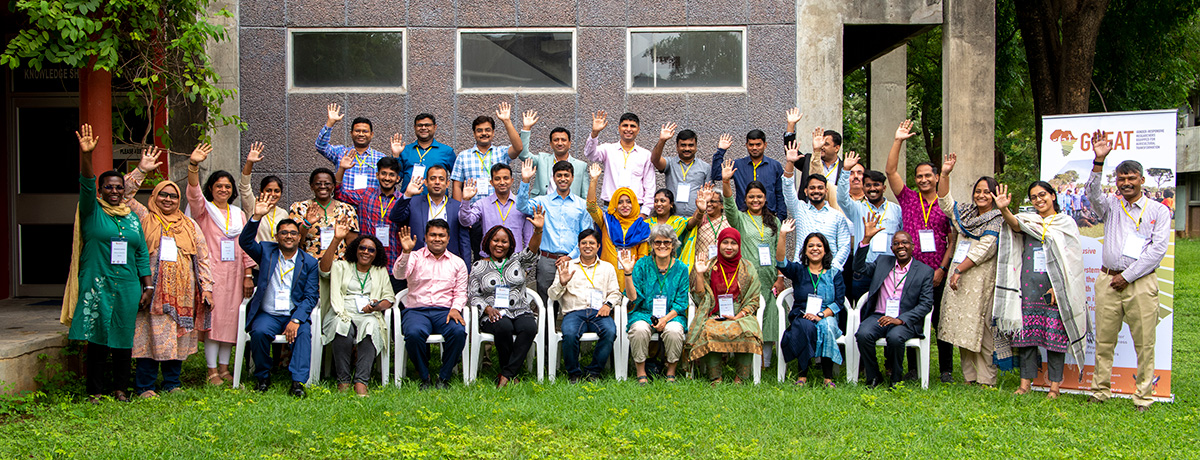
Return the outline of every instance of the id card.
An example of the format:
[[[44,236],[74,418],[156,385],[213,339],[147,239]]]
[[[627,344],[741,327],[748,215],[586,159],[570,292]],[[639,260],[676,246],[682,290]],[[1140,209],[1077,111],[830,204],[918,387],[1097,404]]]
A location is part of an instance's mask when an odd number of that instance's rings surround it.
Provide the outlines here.
[[[892,239],[892,235],[887,233],[880,232],[873,237],[870,243],[870,252],[875,253],[886,253]]]
[[[112,238],[111,243],[110,263],[114,265],[123,265],[127,264],[128,245],[128,241],[122,238]]]
[[[364,189],[367,188],[368,180],[368,176],[364,174],[354,174],[353,177],[353,188],[356,190]]]
[[[1033,251],[1033,271],[1039,273],[1043,273],[1047,272],[1047,264],[1046,251],[1042,248],[1035,248]]]
[[[362,313],[366,313],[364,309],[371,303],[368,297],[364,295],[358,295],[354,297],[354,304],[357,312]]]
[[[235,260],[235,241],[228,239],[222,239],[220,242],[220,261],[227,262]]]
[[[919,243],[921,247],[921,252],[928,253],[936,252],[936,244],[933,230],[926,229],[926,230],[919,230]]]
[[[888,298],[890,299],[886,299],[885,310],[885,316],[896,318],[900,315],[900,299]]]
[[[320,246],[321,250],[327,249],[330,245],[334,236],[334,229],[331,225],[330,227],[324,227],[320,229]]]
[[[734,300],[731,294],[718,295],[718,306],[719,308],[718,313],[723,316],[735,316],[734,307]]]
[[[604,301],[604,296],[603,292],[597,289],[591,289],[589,295],[589,304],[590,308],[597,310],[601,309],[603,305]]]
[[[421,164],[417,164],[413,166],[412,171],[411,177],[414,178],[419,177],[424,179],[425,175],[426,166]]]
[[[493,308],[500,310],[508,309],[510,305],[510,288],[507,286],[496,286],[495,291]]]
[[[176,262],[178,257],[178,249],[173,237],[162,236],[160,240],[159,253],[159,260],[167,262]]]
[[[386,248],[390,246],[390,227],[386,225],[375,226],[375,237],[381,242],[382,246]]]
[[[653,301],[652,312],[652,317],[659,318],[666,316],[667,312],[667,298],[662,295],[654,297]]]
[[[1127,236],[1121,255],[1135,259],[1139,258],[1146,243],[1146,239],[1139,235],[1131,234]]]
[[[965,260],[968,254],[971,247],[972,242],[968,240],[966,241],[959,241],[955,250],[953,257],[953,264],[957,265]]]
[[[810,294],[807,299],[805,309],[805,313],[815,315],[821,311],[823,303],[823,298],[820,296]]]
[[[675,202],[687,202],[692,201],[689,199],[690,191],[690,184],[681,183],[677,185],[677,190],[675,196]]]
[[[290,290],[285,289],[281,289],[275,292],[274,307],[275,312],[285,314],[291,312]]]
[[[709,245],[707,251],[708,259],[711,260],[716,258],[718,253],[717,251],[717,247],[714,243],[714,245]]]
[[[769,246],[765,245],[758,245],[758,253],[760,261],[760,266],[773,266],[773,260],[771,256],[771,252]]]

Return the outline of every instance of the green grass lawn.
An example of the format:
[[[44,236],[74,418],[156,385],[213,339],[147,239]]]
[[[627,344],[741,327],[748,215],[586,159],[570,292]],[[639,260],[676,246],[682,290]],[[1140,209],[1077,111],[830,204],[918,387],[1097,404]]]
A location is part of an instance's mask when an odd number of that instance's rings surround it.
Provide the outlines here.
[[[1064,394],[1058,401],[1046,400],[1041,392],[1018,397],[1011,394],[1018,381],[1016,374],[1003,374],[998,390],[932,382],[928,390],[910,386],[891,391],[866,389],[842,382],[837,389],[802,388],[774,383],[710,388],[707,383],[683,379],[676,384],[653,383],[646,387],[610,380],[577,385],[525,382],[500,391],[487,384],[487,374],[473,388],[457,385],[446,391],[419,392],[415,385],[373,390],[369,399],[336,393],[328,383],[310,390],[310,397],[300,402],[284,394],[280,383],[265,395],[246,390],[203,388],[202,356],[194,356],[185,366],[186,391],[154,400],[90,405],[51,395],[23,415],[0,421],[0,458],[752,458],[1200,458],[1200,410],[1196,403],[1200,389],[1198,303],[1199,272],[1191,272],[1191,263],[1200,259],[1200,242],[1180,240],[1176,247],[1177,260],[1173,387],[1175,404],[1155,404],[1148,413],[1136,414],[1130,401],[1120,398],[1099,406],[1082,404],[1084,396]]]

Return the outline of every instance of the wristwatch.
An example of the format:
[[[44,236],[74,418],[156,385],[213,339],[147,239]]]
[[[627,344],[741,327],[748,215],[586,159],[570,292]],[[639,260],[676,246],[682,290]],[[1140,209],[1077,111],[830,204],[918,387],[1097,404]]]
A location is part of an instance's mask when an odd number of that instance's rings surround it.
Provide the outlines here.
[[[825,318],[825,315],[823,311],[821,311],[817,313],[816,316],[821,319]]]
[[[291,322],[296,324],[300,324],[300,320],[294,318],[290,320],[292,321]]]

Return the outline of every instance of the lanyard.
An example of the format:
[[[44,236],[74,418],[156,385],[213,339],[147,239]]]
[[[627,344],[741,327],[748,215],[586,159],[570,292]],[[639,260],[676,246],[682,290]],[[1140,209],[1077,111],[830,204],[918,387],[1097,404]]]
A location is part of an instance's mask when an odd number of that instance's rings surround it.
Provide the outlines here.
[[[229,231],[231,214],[228,208],[228,204],[223,210],[219,206],[218,207],[222,212],[224,216],[225,220],[225,234],[228,235]]]
[[[755,227],[758,231],[760,235],[760,242],[765,242],[764,225],[760,225],[758,221],[755,220],[754,216],[747,213],[747,216],[751,222]],[[759,216],[764,220],[765,220],[765,216]]]
[[[512,259],[510,258],[502,261],[498,268],[495,263],[494,259],[490,260],[489,261],[493,267],[496,269],[502,281],[504,277],[504,269],[508,261]]]
[[[280,254],[277,261],[277,266],[276,271],[279,277],[281,286],[284,282],[284,277],[290,273],[295,269],[294,263],[291,268],[287,269],[286,271],[282,271],[282,255]]]
[[[659,290],[658,294],[662,295],[665,297],[667,293],[665,286],[665,273],[670,271],[673,268],[675,260],[673,259],[665,271],[658,274],[658,284]]]
[[[757,180],[757,169],[762,163],[761,161],[757,163],[752,163],[753,165],[753,169],[752,167],[753,173],[753,180]]]
[[[365,163],[362,158],[362,154],[358,153],[355,149],[354,158],[355,162],[360,168],[364,167]]]
[[[123,238],[123,226],[121,226],[121,221],[125,219],[125,216],[119,217],[108,215],[113,221],[118,230],[119,236]]]
[[[414,144],[414,148],[417,152],[419,157],[419,164],[423,164],[425,156],[431,151],[433,147],[432,142],[429,148],[428,148],[422,153],[418,144]]]
[[[1142,218],[1147,208],[1143,206],[1142,212],[1136,220],[1132,216],[1127,209],[1125,205],[1125,200],[1121,199],[1120,202],[1123,210],[1128,217],[1135,222],[1135,231],[1140,230],[1140,225],[1142,222]]]
[[[726,295],[730,290],[733,283],[737,278],[737,271],[735,270],[734,276],[732,280],[728,277],[725,270],[723,264],[719,267],[726,286]]]
[[[169,223],[164,220],[156,213],[157,214],[154,214],[155,217],[160,223],[163,227],[164,228],[163,235],[169,235],[170,233],[170,223]]]
[[[1044,218],[1041,223],[1042,231],[1041,240],[1043,243],[1046,241],[1046,237],[1048,229],[1053,223],[1058,214],[1054,214],[1056,215],[1050,216],[1048,220]]]
[[[275,238],[275,234],[276,226],[275,222],[276,218],[275,211],[273,208],[270,213],[269,212],[267,216],[268,228],[268,233],[273,240]]]
[[[323,209],[324,213],[324,220],[328,222],[328,204],[323,205],[318,201],[314,199],[313,202],[315,203]],[[329,201],[332,202],[332,199]]]
[[[595,289],[594,279],[594,275],[596,270],[598,266],[598,263],[593,263],[592,268],[593,275],[588,275],[588,274],[582,262],[579,263],[580,270],[585,276],[588,280],[590,285]]]
[[[475,154],[479,161],[482,168],[485,173],[489,171],[490,167],[485,161],[484,157],[489,157],[492,150],[490,146],[486,152],[480,153],[477,148]]]
[[[713,242],[714,244],[717,243],[716,239],[718,235],[718,231],[713,223],[712,219],[708,219],[710,230],[712,232],[714,241]]]
[[[378,197],[380,208],[380,220],[383,221],[385,220],[386,214],[391,208],[396,198],[394,194],[390,197],[388,202],[386,206],[384,205],[382,193]]]
[[[919,200],[924,221],[925,224],[925,228],[929,228],[929,219],[933,208],[936,203],[936,200],[930,202],[927,210],[924,199],[922,194],[918,192]]]
[[[363,295],[368,295],[365,287],[368,280],[370,280],[370,274],[371,273],[367,272],[365,278],[361,274],[356,268],[355,272],[356,278],[360,285],[360,293]]]
[[[507,215],[511,214],[511,210],[513,209],[513,203],[510,201],[508,204],[508,210],[507,212],[502,209],[499,203],[498,198],[494,203],[497,209],[499,215],[502,221],[506,223]]]
[[[820,273],[814,274],[809,270],[810,277],[813,287],[813,293],[817,295],[818,288],[818,284],[820,275],[825,274],[824,268]]]
[[[634,147],[627,150],[622,147],[621,148],[624,154],[624,165],[623,167],[627,169],[628,165],[628,159],[629,157],[636,148],[636,144]]]
[[[904,275],[898,280],[895,279],[895,272],[896,274],[895,267],[890,275],[893,279],[893,289],[898,289],[901,287],[909,272],[906,271]]]
[[[448,199],[444,196],[441,204],[438,208],[434,208],[431,199],[427,194],[427,201],[429,204],[430,212],[429,217],[432,218],[436,216],[445,209],[448,204]]]
[[[695,164],[695,160],[693,160],[690,165],[685,166],[687,167],[683,169],[682,181],[686,182],[689,172],[691,168]],[[678,163],[683,167],[683,163],[681,159]]]

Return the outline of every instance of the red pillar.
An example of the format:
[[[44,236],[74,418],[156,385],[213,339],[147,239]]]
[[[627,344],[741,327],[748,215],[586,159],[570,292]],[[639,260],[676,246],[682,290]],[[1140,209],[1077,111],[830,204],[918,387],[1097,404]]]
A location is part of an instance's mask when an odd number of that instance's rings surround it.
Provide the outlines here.
[[[87,123],[91,125],[95,136],[99,138],[98,144],[93,154],[93,167],[97,176],[103,172],[113,169],[112,112],[112,96],[111,73],[104,70],[92,70],[90,66],[79,70],[80,118],[80,124]]]

